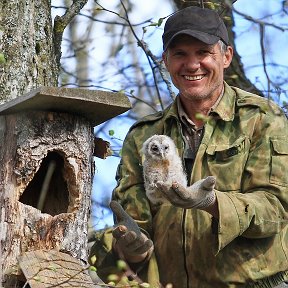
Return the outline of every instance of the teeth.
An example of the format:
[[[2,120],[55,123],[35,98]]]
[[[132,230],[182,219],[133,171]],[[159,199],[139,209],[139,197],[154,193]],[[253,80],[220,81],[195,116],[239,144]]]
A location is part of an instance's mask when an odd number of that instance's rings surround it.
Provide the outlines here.
[[[191,81],[196,80],[200,80],[205,76],[201,75],[196,75],[198,76],[184,76],[185,79]]]

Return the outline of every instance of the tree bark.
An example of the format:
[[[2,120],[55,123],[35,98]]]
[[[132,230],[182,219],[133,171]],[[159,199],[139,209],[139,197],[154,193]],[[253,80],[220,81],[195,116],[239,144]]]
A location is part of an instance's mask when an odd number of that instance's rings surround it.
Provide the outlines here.
[[[29,0],[0,0],[0,51],[4,56],[6,61],[0,65],[0,104],[24,94],[40,86],[57,86],[58,73],[54,53],[52,32],[51,7],[50,1],[44,0],[39,0],[35,1]]]
[[[88,220],[90,213],[90,196],[92,187],[94,140],[91,118],[95,116],[98,124],[130,109],[128,99],[110,95],[101,92],[95,107],[92,112],[83,103],[76,107],[69,106],[69,95],[62,95],[68,102],[63,103],[57,95],[59,102],[51,104],[49,101],[32,107],[23,106],[21,112],[0,117],[0,245],[0,287],[18,287],[20,279],[16,276],[22,273],[17,265],[19,256],[27,251],[46,250],[53,250],[65,252],[78,259],[87,261]],[[51,16],[51,0],[0,0],[0,104],[19,97],[27,100],[27,93],[42,86],[57,87],[61,52],[61,42],[64,29],[88,1],[86,0],[74,0],[63,16],[56,17],[53,31]],[[83,109],[89,110],[84,116],[80,116]],[[52,104],[54,113],[46,111]],[[107,107],[105,111],[100,111],[103,106]],[[88,96],[86,105],[91,100]],[[75,100],[82,97],[71,97]],[[43,89],[49,94],[49,89]],[[85,94],[82,89],[80,94]],[[42,110],[32,110],[37,108]]]
[[[6,274],[6,280],[3,287],[12,287],[14,275],[20,273],[17,269],[17,258],[22,252],[40,249],[55,249],[68,253],[76,258],[86,260],[87,254],[87,226],[90,208],[91,178],[93,171],[92,160],[94,139],[91,126],[86,119],[65,113],[47,112],[27,112],[0,117],[0,159],[1,163],[0,178],[0,194],[1,212],[0,216],[1,240],[2,245],[1,254],[2,264],[0,268]],[[46,186],[47,194],[43,206],[39,207],[39,200],[45,188],[43,184],[51,163],[54,163],[54,170],[50,182]]]

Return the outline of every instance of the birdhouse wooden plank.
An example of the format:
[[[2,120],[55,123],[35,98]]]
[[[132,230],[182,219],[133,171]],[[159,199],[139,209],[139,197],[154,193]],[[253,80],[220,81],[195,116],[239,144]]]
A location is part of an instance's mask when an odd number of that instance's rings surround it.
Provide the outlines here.
[[[130,108],[130,103],[123,94],[113,94],[100,91],[89,91],[82,89],[47,87],[43,87],[0,106],[0,205],[1,253],[0,257],[1,265],[0,270],[5,274],[3,287],[14,287],[17,276],[22,273],[18,268],[17,257],[28,251],[55,249],[66,253],[78,259],[87,260],[87,225],[90,214],[90,198],[94,168],[93,162],[94,146],[93,126],[124,112]]]
[[[20,97],[14,99],[0,106],[0,115],[13,113],[17,112],[38,110],[42,111],[57,112],[66,112],[75,115],[83,116],[88,119],[92,126],[98,125],[116,116],[125,112],[131,108],[131,105],[128,99],[124,94],[98,90],[91,90],[75,88],[42,87],[40,87]]]
[[[83,288],[101,287],[98,285],[94,285],[88,273],[88,267],[83,266],[80,261],[65,253],[62,253],[56,250],[37,250],[24,253],[18,257],[20,267],[24,274],[26,282],[30,284],[30,288],[62,287],[85,287]]]

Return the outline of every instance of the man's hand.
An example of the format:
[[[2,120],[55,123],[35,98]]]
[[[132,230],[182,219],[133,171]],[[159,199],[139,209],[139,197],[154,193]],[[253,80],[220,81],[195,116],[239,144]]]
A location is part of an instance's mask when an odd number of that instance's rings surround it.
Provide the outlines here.
[[[118,253],[122,254],[127,261],[131,263],[137,263],[142,261],[152,253],[153,249],[153,242],[144,234],[140,230],[136,222],[127,214],[119,203],[115,201],[111,201],[110,207],[117,219],[117,224],[115,228],[112,232],[112,234],[116,241],[115,248]]]
[[[216,196],[214,190],[215,185],[216,181],[216,178],[212,176],[208,176],[207,178],[199,180],[189,187],[185,187],[181,185],[176,182],[173,182],[172,185],[167,183],[161,182],[157,182],[157,186],[164,194],[169,201],[175,206],[183,208],[195,208],[204,210],[215,204]]]

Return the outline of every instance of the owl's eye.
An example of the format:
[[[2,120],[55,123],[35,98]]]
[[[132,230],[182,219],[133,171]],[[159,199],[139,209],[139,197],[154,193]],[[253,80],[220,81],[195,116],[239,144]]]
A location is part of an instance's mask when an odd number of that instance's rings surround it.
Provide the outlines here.
[[[152,145],[151,148],[151,150],[155,152],[158,151],[158,146],[154,145]]]

